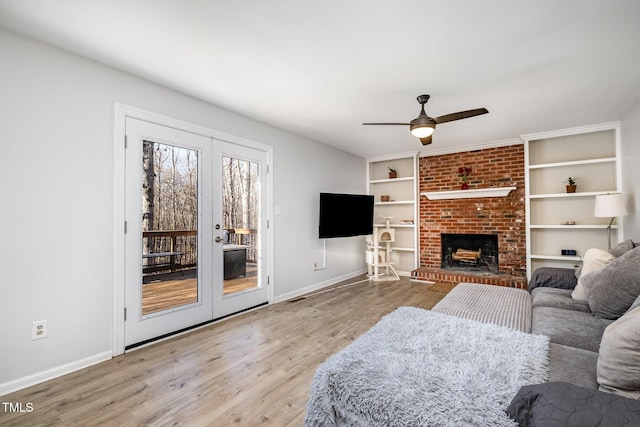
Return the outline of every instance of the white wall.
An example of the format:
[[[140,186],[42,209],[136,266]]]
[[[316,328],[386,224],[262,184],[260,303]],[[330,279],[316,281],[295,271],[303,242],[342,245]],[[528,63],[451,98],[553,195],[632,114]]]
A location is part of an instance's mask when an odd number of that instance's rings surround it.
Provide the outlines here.
[[[626,200],[629,213],[624,219],[624,232],[625,238],[640,242],[640,170],[638,166],[640,163],[640,101],[625,115],[621,122],[622,157],[623,189]]]
[[[327,243],[327,269],[313,272],[313,263],[322,261],[321,241],[317,238],[318,193],[322,191],[365,192],[365,163],[363,159],[249,119],[136,77],[0,29],[0,141],[2,145],[0,236],[0,277],[0,393],[34,380],[107,357],[111,352],[114,219],[114,170],[113,123],[114,101],[264,143],[273,147],[274,204],[281,212],[273,221],[275,270],[272,275],[277,300],[352,275],[365,269],[362,240],[358,239],[337,239]],[[31,341],[31,323],[43,319],[48,320],[49,338]]]

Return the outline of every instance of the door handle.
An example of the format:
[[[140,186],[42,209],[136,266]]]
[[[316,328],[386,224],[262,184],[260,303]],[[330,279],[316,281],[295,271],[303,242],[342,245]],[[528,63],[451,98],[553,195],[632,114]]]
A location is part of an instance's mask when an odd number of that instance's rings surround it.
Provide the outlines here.
[[[214,239],[216,243],[219,243],[223,241],[224,240],[220,237],[218,236]]]

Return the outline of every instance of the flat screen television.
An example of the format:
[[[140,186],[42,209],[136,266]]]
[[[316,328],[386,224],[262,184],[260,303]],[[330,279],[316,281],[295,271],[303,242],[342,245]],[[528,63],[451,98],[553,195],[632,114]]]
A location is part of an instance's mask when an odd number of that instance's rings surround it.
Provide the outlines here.
[[[368,235],[373,233],[374,201],[374,196],[370,195],[345,194],[327,193],[320,193],[319,224],[319,238],[323,239],[327,238],[348,237],[362,235]]]

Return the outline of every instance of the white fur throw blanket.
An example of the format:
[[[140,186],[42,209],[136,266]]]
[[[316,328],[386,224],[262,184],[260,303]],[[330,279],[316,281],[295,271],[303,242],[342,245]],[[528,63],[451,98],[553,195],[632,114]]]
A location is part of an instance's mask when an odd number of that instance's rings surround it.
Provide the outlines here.
[[[546,382],[548,374],[548,336],[526,334],[512,329],[410,307],[401,307],[382,319],[366,333],[318,367],[312,384],[304,425],[309,426],[488,426],[516,426],[504,411],[521,386]]]

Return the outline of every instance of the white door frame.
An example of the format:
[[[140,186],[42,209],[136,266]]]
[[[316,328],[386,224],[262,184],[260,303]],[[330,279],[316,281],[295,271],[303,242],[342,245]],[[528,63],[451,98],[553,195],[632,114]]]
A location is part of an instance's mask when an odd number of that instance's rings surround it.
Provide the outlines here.
[[[112,300],[113,304],[112,325],[112,355],[116,356],[124,353],[125,349],[124,323],[125,295],[124,289],[125,283],[125,199],[126,195],[125,166],[125,119],[129,117],[185,131],[266,152],[268,172],[267,177],[267,199],[266,214],[268,222],[271,226],[264,232],[268,241],[267,250],[269,254],[267,261],[264,265],[268,272],[269,279],[268,288],[268,304],[274,304],[274,299],[273,251],[273,177],[271,165],[273,157],[273,148],[265,144],[173,118],[124,104],[115,102],[114,107],[114,238]]]

